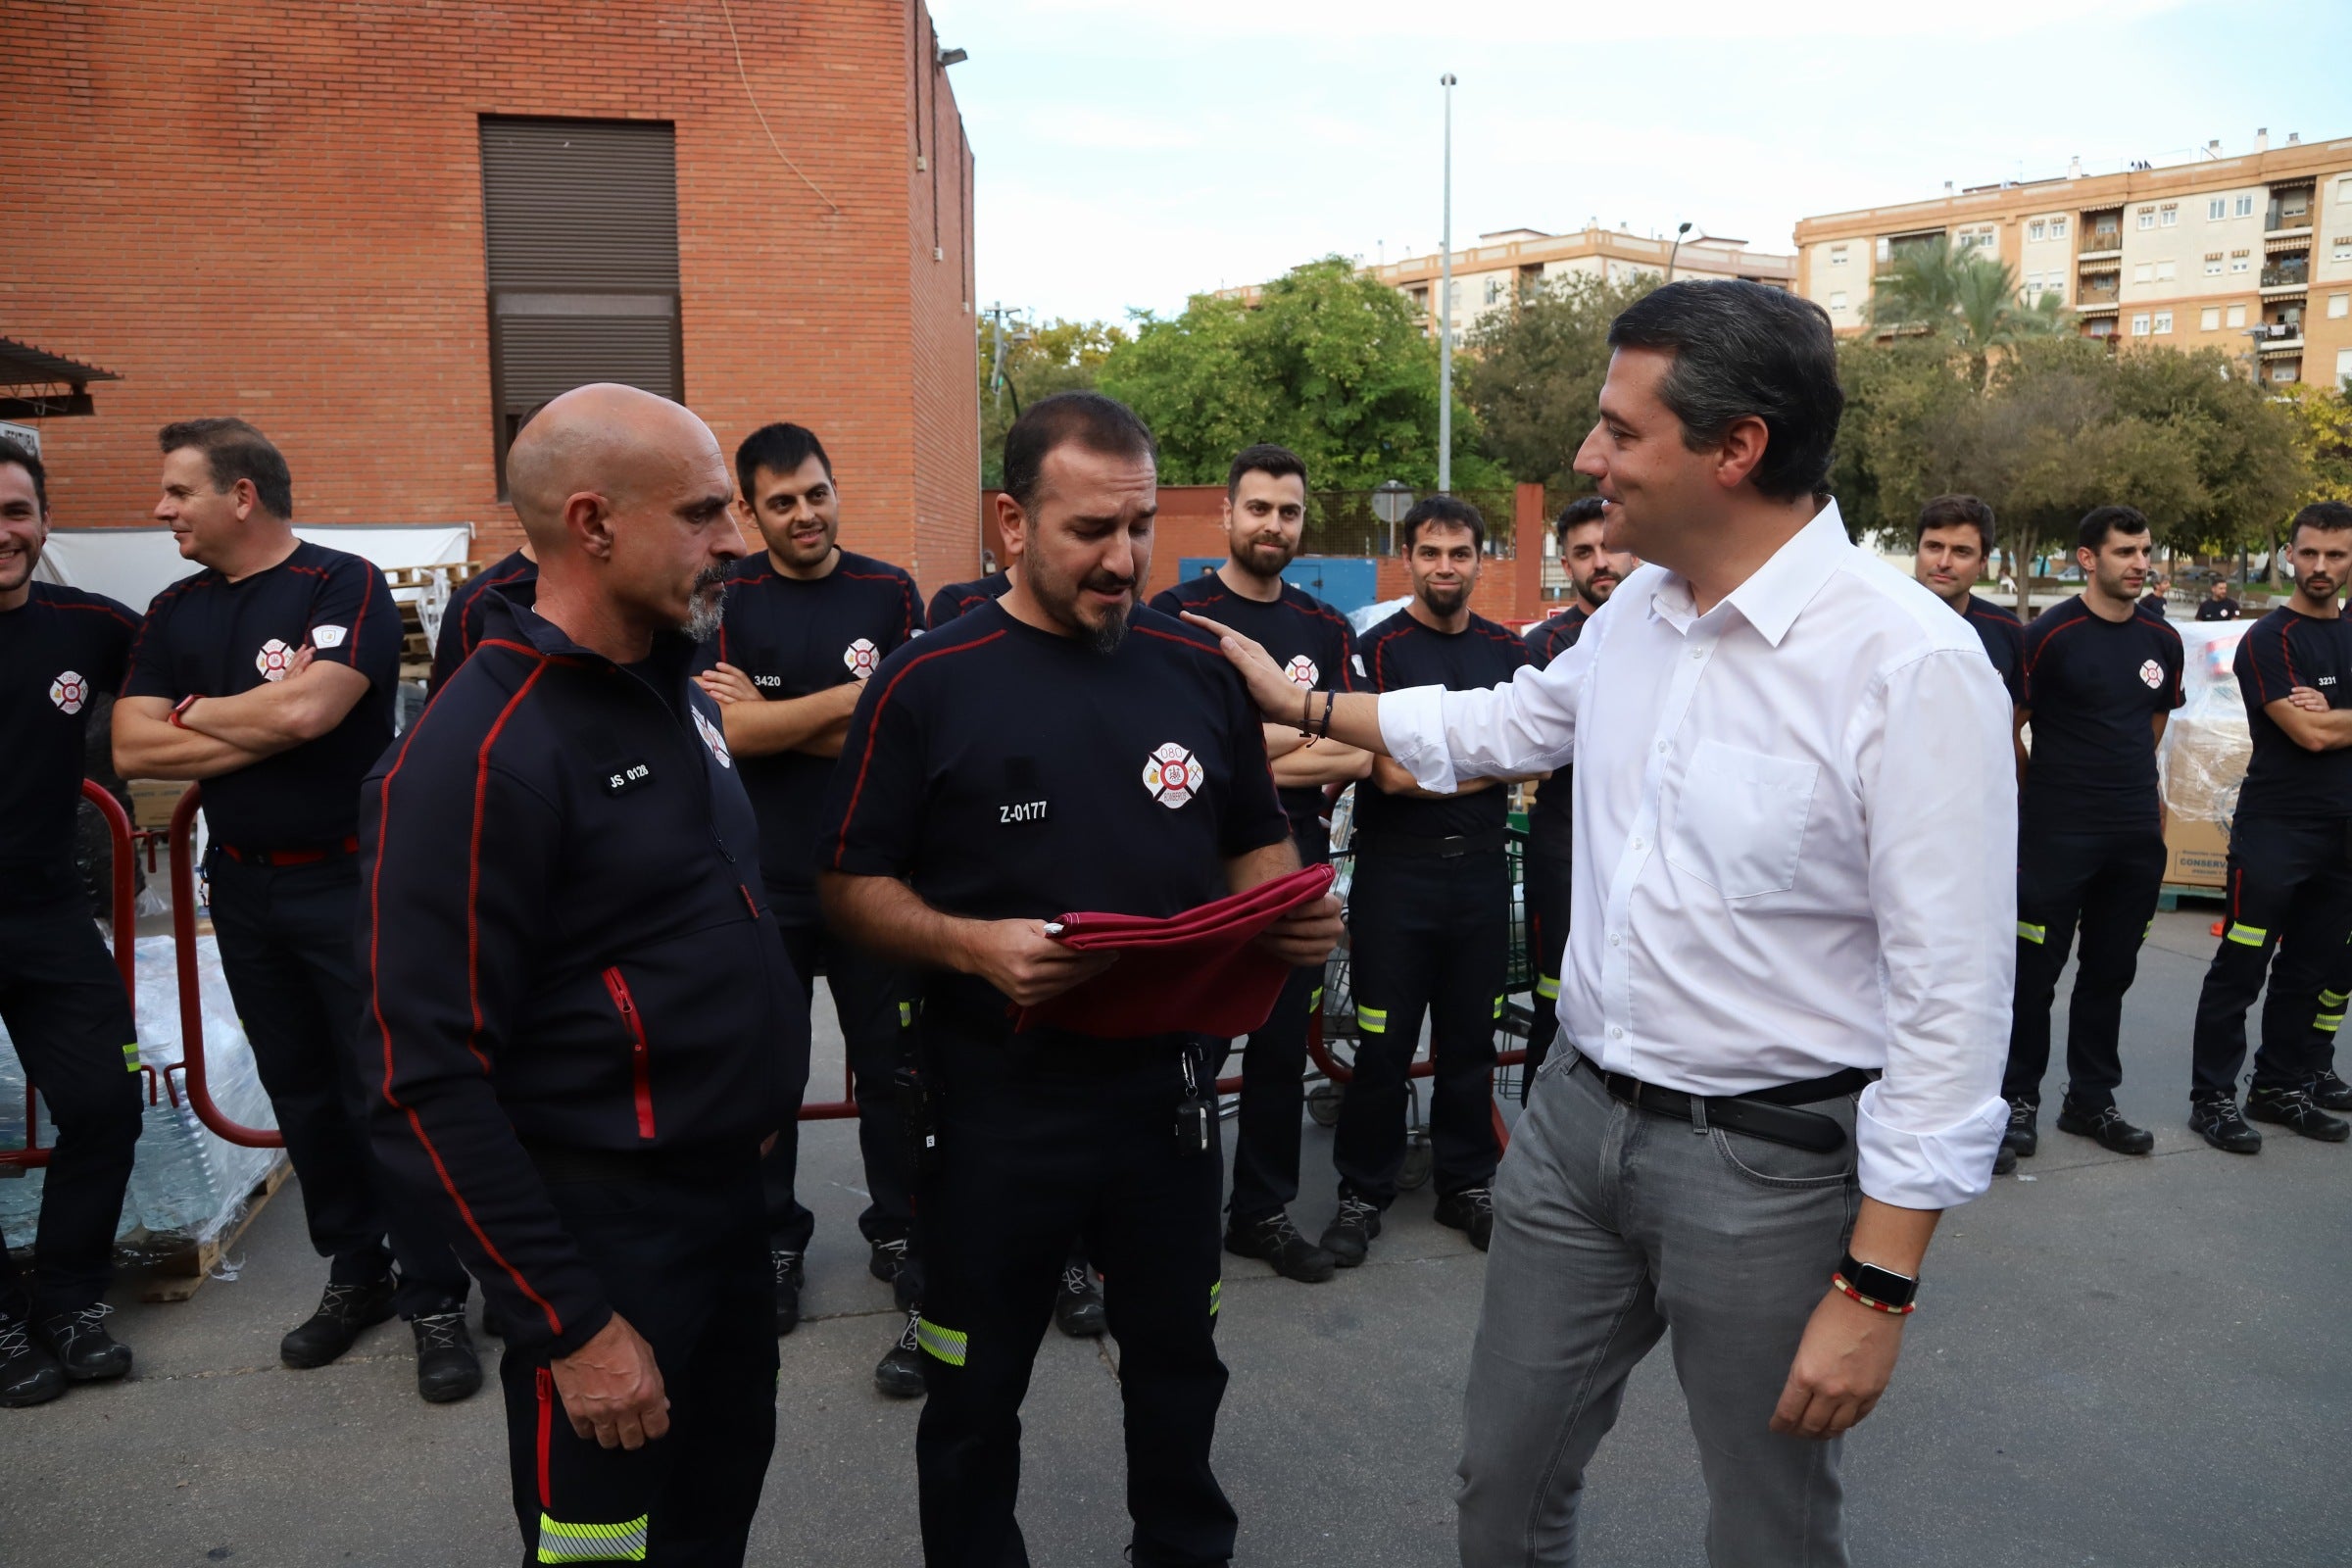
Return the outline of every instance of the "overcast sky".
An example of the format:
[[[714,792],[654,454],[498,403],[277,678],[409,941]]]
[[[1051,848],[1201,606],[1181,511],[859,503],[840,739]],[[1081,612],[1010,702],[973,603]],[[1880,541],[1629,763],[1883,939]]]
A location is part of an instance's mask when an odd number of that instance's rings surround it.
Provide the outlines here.
[[[1041,317],[1122,318],[1132,306],[1172,314],[1192,292],[1261,279],[1324,253],[1394,259],[1439,248],[1443,71],[1455,73],[1454,241],[1516,225],[1562,232],[1592,220],[1668,233],[1680,220],[1784,252],[1799,217],[1936,195],[1947,178],[1963,185],[2061,173],[2075,154],[2095,172],[2137,158],[2170,163],[2218,136],[2226,155],[2249,150],[2256,126],[2312,140],[2352,136],[2352,5],[2343,0],[2043,0],[1934,5],[1915,0],[930,0],[943,44],[971,52],[951,74],[977,158],[977,283],[981,306],[999,300]]]

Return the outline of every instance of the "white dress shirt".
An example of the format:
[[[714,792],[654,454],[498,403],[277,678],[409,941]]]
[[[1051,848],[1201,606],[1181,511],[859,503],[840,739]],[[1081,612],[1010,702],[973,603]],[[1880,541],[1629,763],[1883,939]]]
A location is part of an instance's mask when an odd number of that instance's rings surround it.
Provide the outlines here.
[[[1972,628],[1929,591],[1849,543],[1833,502],[1724,601],[1699,615],[1687,580],[1653,564],[1627,576],[1566,655],[1491,691],[1407,690],[1381,697],[1383,741],[1424,789],[1449,791],[1461,776],[1525,774],[1574,763],[1572,919],[1557,1012],[1571,1043],[1601,1067],[1688,1093],[1723,1097],[1858,1067],[1884,1070],[1863,1095],[1857,1119],[1859,1182],[1866,1195],[1902,1207],[1943,1209],[1983,1193],[2006,1117],[1998,1090],[2008,1037],[2014,963],[2016,800],[2010,704]]]

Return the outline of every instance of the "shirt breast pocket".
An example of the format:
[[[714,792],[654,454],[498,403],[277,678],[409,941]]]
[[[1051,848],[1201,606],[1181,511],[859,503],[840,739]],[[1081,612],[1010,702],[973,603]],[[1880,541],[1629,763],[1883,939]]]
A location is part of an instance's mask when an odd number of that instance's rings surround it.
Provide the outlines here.
[[[1675,866],[1705,881],[1728,899],[1745,899],[1792,888],[1820,767],[1814,763],[1768,756],[1709,740],[1700,743],[1686,771],[1665,857]]]

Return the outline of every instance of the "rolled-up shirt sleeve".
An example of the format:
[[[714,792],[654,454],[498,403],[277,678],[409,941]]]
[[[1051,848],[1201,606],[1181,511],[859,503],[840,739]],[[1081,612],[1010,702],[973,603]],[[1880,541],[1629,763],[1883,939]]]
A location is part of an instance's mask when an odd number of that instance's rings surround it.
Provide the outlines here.
[[[1545,667],[1524,666],[1510,681],[1487,690],[1456,692],[1433,686],[1383,693],[1378,703],[1384,748],[1425,790],[1450,794],[1461,778],[1527,775],[1555,769],[1571,760],[1580,693],[1604,638],[1605,608],[1589,625],[1577,644]]]
[[[1986,660],[1944,648],[1914,659],[1888,672],[1875,710],[1858,716],[1865,731],[1855,754],[1863,797],[1870,901],[1879,932],[1888,1038],[1884,1075],[1861,1096],[1857,1125],[1859,1184],[1866,1196],[1901,1207],[1941,1210],[1985,1192],[2007,1111],[1998,1091],[2009,1032],[2015,954],[2016,789],[2009,730],[2011,705]]]

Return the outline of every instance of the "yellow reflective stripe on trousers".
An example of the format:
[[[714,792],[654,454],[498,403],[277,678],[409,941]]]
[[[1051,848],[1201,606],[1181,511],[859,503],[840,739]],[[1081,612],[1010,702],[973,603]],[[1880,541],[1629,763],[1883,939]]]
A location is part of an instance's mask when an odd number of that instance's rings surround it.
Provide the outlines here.
[[[1560,984],[1559,977],[1552,975],[1539,975],[1535,993],[1540,1000],[1556,1001],[1559,996]]]
[[[2346,1013],[2339,1011],[2332,1013],[2323,1013],[2315,1016],[2315,1027],[2325,1033],[2332,1034],[2341,1029]]]
[[[947,1364],[959,1367],[966,1364],[969,1338],[964,1332],[946,1329],[924,1318],[917,1318],[916,1339],[920,1348]]]
[[[2045,941],[2046,929],[2043,925],[2034,924],[2021,920],[2016,923],[2016,934],[2021,939],[2040,946]]]
[[[2268,936],[2267,929],[2240,923],[2232,923],[2226,935],[2228,941],[2242,945],[2260,947]]]
[[[1221,1280],[1212,1283],[1209,1289],[1209,1303],[1208,1312],[1211,1317],[1217,1316],[1221,1303]]]
[[[1506,996],[1500,994],[1494,999],[1493,1015],[1494,1019],[1500,1019],[1504,1016]]]
[[[648,1515],[641,1515],[630,1521],[610,1524],[566,1523],[541,1513],[536,1560],[545,1564],[585,1563],[616,1561],[639,1562],[647,1560]]]
[[[2324,990],[2318,995],[2323,1007],[2341,1007],[2352,1002],[2352,994]]]
[[[1373,1008],[1359,1004],[1357,1010],[1358,1025],[1363,1033],[1385,1033],[1388,1015],[1386,1009]]]
[[[127,1072],[137,1073],[141,1068],[138,1045],[135,1041],[122,1048]]]
[[[1323,986],[1316,986],[1311,990],[1308,1000],[1308,1010],[1312,1011],[1320,1007],[1323,1000],[1324,990]]]
[[[902,1028],[910,1027],[913,1011],[912,1002],[908,1001],[901,1001],[898,1005],[900,1024]]]

